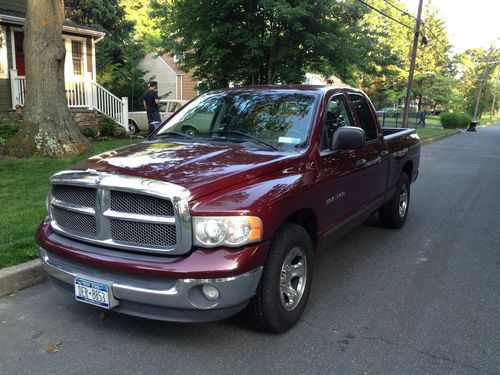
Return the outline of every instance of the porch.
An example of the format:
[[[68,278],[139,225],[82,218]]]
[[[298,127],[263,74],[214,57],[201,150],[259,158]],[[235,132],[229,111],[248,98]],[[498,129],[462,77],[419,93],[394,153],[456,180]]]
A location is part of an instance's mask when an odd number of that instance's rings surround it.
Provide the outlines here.
[[[91,76],[73,76],[65,80],[65,88],[68,107],[81,109],[94,110],[111,118],[118,124],[128,130],[128,97],[119,98],[107,90],[92,79]],[[13,110],[19,106],[24,106],[26,89],[26,81],[25,76],[19,75],[17,70],[11,68],[10,73],[10,78],[12,101]]]

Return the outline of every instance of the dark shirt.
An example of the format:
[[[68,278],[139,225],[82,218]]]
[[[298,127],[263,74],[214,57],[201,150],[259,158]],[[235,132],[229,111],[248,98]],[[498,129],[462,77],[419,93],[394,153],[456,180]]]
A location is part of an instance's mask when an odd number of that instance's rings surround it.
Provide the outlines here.
[[[148,111],[159,111],[159,107],[158,105],[155,101],[155,99],[159,99],[158,92],[155,90],[147,90],[144,95],[144,100],[146,104],[146,107]]]

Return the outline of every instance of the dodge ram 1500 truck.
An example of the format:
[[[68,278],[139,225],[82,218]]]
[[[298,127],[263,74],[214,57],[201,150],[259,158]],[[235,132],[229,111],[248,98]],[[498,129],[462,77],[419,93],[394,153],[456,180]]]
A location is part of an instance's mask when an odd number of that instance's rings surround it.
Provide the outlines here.
[[[314,86],[263,86],[235,88],[206,93],[186,104],[143,142],[97,155],[51,177],[47,204],[49,215],[40,226],[36,235],[41,259],[53,283],[80,301],[127,314],[148,318],[186,322],[209,321],[223,319],[244,310],[251,321],[263,329],[279,333],[289,329],[300,317],[309,296],[313,274],[313,256],[316,251],[330,247],[332,241],[376,212],[385,228],[400,228],[408,216],[411,183],[417,178],[420,156],[419,138],[413,129],[381,129],[370,101],[363,92],[354,89]],[[205,118],[206,124],[187,124],[192,117]]]

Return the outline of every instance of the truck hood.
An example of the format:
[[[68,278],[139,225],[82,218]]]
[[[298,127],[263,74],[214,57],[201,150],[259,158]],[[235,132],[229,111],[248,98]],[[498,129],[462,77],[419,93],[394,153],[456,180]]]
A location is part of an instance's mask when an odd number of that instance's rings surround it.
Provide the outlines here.
[[[161,141],[148,141],[106,152],[92,157],[75,165],[72,170],[93,170],[110,173],[148,178],[177,184],[189,190],[193,199],[282,168],[286,167],[288,159],[295,158],[299,155],[275,151],[266,151],[246,147],[242,144],[228,143],[198,143],[171,141]]]

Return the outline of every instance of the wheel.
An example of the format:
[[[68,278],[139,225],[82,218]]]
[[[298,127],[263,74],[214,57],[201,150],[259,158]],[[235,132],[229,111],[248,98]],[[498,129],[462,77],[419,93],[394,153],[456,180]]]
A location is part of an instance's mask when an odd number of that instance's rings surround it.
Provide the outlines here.
[[[129,121],[129,131],[130,135],[134,135],[138,133],[139,132],[139,128],[137,126],[134,121]]]
[[[257,328],[276,333],[284,332],[293,326],[299,319],[306,305],[310,291],[313,271],[313,254],[312,245],[307,231],[301,226],[294,224],[285,224],[279,231],[270,249],[256,293],[247,306],[246,313],[247,317]]]
[[[408,214],[410,198],[410,184],[408,175],[403,172],[400,177],[394,196],[379,210],[379,219],[383,227],[394,229],[401,228],[405,222]]]
[[[191,137],[193,137],[197,135],[199,133],[197,129],[193,127],[189,126],[185,126],[183,127],[182,128],[182,133],[187,135]]]

